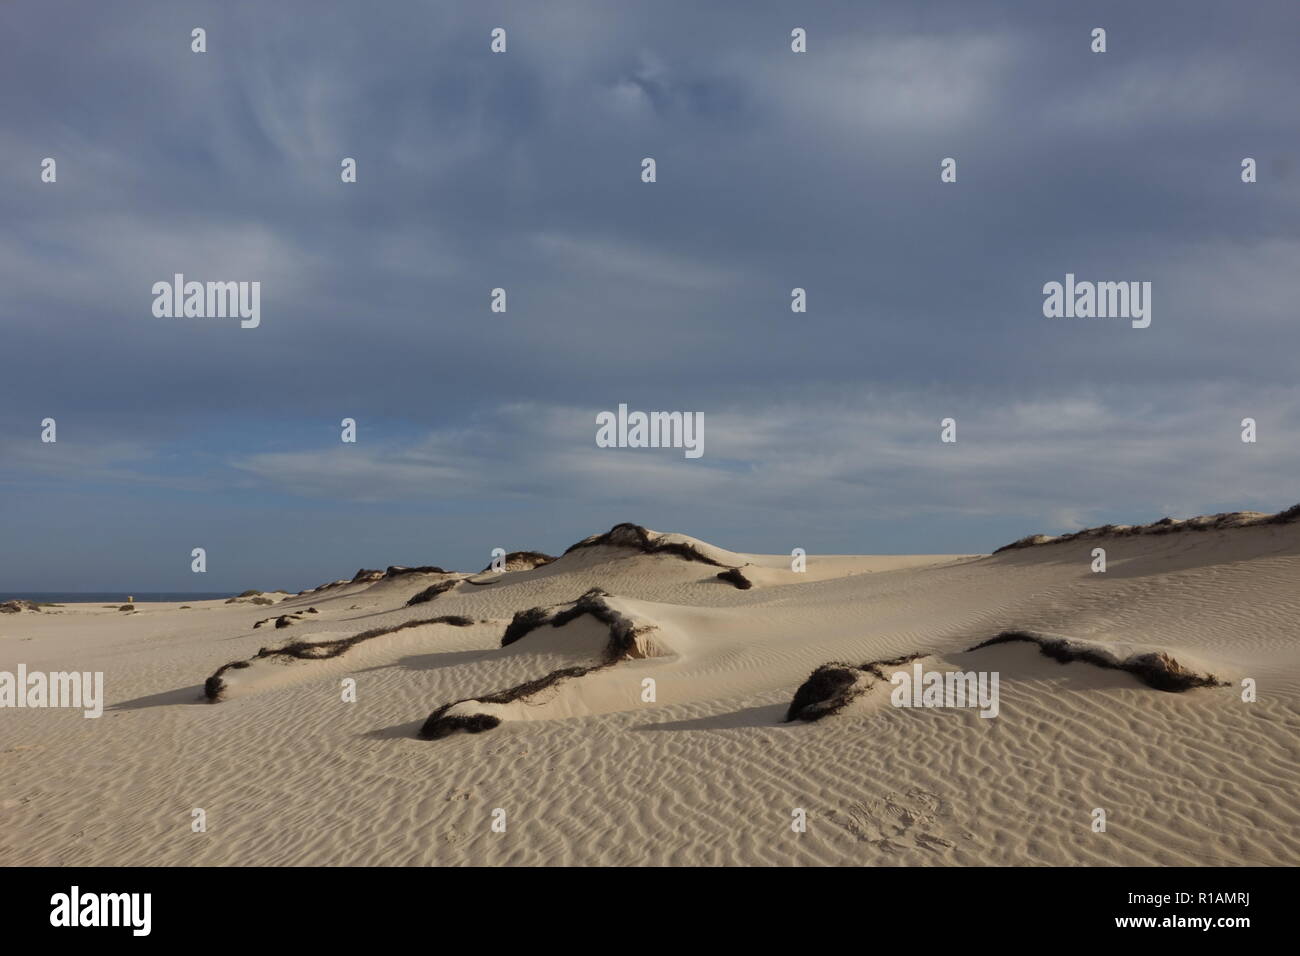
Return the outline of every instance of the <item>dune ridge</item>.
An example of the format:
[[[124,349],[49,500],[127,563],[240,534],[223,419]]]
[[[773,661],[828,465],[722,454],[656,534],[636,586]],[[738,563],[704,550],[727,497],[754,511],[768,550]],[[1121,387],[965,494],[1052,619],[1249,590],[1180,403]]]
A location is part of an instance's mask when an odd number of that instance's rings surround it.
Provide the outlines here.
[[[587,614],[607,626],[609,635],[596,663],[556,669],[543,676],[494,693],[444,704],[432,712],[420,729],[420,736],[429,739],[440,739],[460,730],[478,734],[501,724],[501,712],[493,705],[505,705],[518,701],[526,703],[541,692],[557,685],[615,665],[620,661],[654,656],[657,650],[647,645],[645,638],[656,628],[653,624],[638,622],[610,605],[607,592],[595,587],[566,606],[528,609],[517,613],[502,636],[501,647],[510,646],[543,626],[560,628]],[[498,712],[482,712],[486,706]]]
[[[324,660],[339,657],[360,643],[399,632],[407,629],[437,624],[445,624],[458,627],[467,627],[476,623],[471,618],[455,615],[445,615],[439,617],[407,621],[394,626],[374,628],[349,637],[315,642],[307,640],[294,641],[277,647],[263,647],[250,659],[229,662],[221,667],[204,681],[204,695],[212,702],[220,701],[225,690],[225,684],[221,676],[229,670],[249,668],[254,660],[276,659],[313,660]]]
[[[1183,519],[1168,517],[1143,525],[1129,525],[1109,524],[1056,536],[1039,534],[1030,535],[996,549],[993,554],[1030,547],[1099,538],[1121,538],[1139,535],[1160,535],[1193,531],[1208,531],[1285,524],[1300,521],[1300,503],[1273,514],[1248,511],[1228,512]]]
[[[591,536],[570,546],[563,554],[567,555],[586,548],[605,547],[631,550],[642,554],[655,555],[663,554],[720,567],[729,567],[694,540],[649,531],[643,526],[632,523],[619,523],[607,532]]]
[[[1212,674],[1201,674],[1192,671],[1166,652],[1149,651],[1121,657],[1104,647],[1088,642],[1051,637],[1022,631],[1005,631],[972,647],[971,652],[1004,643],[1024,642],[1037,645],[1041,654],[1063,664],[1079,661],[1103,668],[1123,671],[1132,674],[1148,686],[1161,691],[1177,693],[1200,687],[1223,687],[1229,685]]]

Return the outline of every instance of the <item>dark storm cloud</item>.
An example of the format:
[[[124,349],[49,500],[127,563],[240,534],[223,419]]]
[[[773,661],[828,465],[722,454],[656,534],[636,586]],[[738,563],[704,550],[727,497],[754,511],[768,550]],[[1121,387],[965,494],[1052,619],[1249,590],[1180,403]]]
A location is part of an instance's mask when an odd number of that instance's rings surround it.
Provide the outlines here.
[[[1066,525],[1085,512],[1260,502],[1277,492],[1276,455],[1293,448],[1300,248],[1300,141],[1293,118],[1300,40],[1290,3],[1144,5],[768,3],[17,4],[0,6],[0,217],[0,317],[11,356],[2,388],[0,479],[53,509],[75,491],[70,465],[25,448],[47,414],[84,447],[86,489],[239,487],[247,495],[347,502],[454,500],[463,516],[481,499],[552,511],[556,534],[597,530],[587,503],[616,486],[615,520],[651,513],[694,534],[742,529],[782,502],[810,530],[907,514],[942,515],[897,550],[945,549],[953,512]],[[704,409],[720,460],[691,465],[596,453],[588,417],[623,400],[636,407]],[[1132,425],[1148,444],[1133,469],[1172,486],[1084,485],[1078,463],[1108,460],[1051,413],[1014,445],[1008,409],[1082,407],[1116,428]],[[263,325],[153,318],[150,285],[179,271],[191,278],[261,280]],[[1152,281],[1153,325],[1043,319],[1041,286],[1072,271],[1081,278]],[[937,419],[982,414],[990,432],[985,463],[932,487]],[[1269,465],[1228,480],[1204,459],[1203,436],[1233,441],[1235,423],[1251,412],[1269,423]],[[750,515],[689,526],[689,497],[725,488]],[[375,440],[341,452],[333,429],[348,414]],[[42,157],[59,159],[58,185],[38,182]],[[1240,183],[1241,157],[1259,159],[1260,183]],[[509,30],[509,53],[488,53],[489,30]],[[789,52],[791,27],[808,28],[809,53]],[[488,293],[506,287],[510,312],[489,314]],[[957,158],[958,184],[939,183],[939,160]],[[657,158],[659,182],[639,183],[641,157]],[[1092,27],[1108,29],[1108,53],[1088,52]],[[359,182],[339,183],[342,157],[358,159]],[[789,312],[793,286],[808,289],[809,313]],[[192,27],[207,28],[209,53],[189,52]],[[198,508],[238,511],[210,496]],[[46,542],[50,561],[73,545]]]

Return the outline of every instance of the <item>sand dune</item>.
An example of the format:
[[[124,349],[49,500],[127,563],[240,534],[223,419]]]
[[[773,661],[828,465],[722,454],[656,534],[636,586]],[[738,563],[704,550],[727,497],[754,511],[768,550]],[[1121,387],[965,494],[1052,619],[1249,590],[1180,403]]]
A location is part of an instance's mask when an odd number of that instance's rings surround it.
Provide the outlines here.
[[[505,572],[452,573],[436,566],[368,571],[277,601],[272,620],[291,618],[287,630],[264,624],[266,607],[213,601],[179,606],[140,603],[133,615],[89,605],[0,617],[0,669],[104,670],[108,705],[99,720],[66,710],[6,710],[0,756],[0,864],[501,864],[1290,864],[1300,863],[1300,634],[1300,526],[1284,514],[1185,521],[1188,534],[1109,527],[980,555],[808,557],[806,572],[792,571],[789,556],[741,554],[696,539],[623,524],[577,543],[558,558],[518,551]],[[915,666],[927,673],[997,672],[1001,705],[990,719],[970,707],[896,707],[892,673]],[[1095,546],[1107,549],[1107,572],[1089,570]],[[193,808],[207,811],[207,833],[190,832]],[[1106,809],[1107,832],[1092,832],[1093,809]],[[506,811],[506,833],[491,830],[495,809]],[[806,812],[807,832],[791,830],[794,810]],[[355,703],[340,694],[343,679],[355,680]],[[1243,701],[1243,681],[1252,681],[1259,699]]]

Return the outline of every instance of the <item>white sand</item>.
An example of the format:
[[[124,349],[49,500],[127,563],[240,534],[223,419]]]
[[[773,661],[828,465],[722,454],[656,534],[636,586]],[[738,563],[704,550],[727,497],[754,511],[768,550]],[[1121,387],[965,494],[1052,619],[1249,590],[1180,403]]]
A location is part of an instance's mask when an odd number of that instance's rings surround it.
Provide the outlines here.
[[[987,557],[808,557],[807,574],[791,573],[787,557],[708,552],[749,566],[750,591],[714,579],[719,568],[674,557],[594,547],[482,587],[466,583],[426,604],[404,609],[406,598],[445,576],[420,574],[290,598],[276,606],[140,604],[135,614],[82,605],[0,616],[0,670],[104,670],[108,708],[97,721],[70,710],[0,710],[0,864],[1035,864],[1298,864],[1300,847],[1300,524],[1047,544]],[[981,720],[973,710],[895,709],[878,690],[819,723],[781,723],[795,690],[816,666],[831,661],[863,662],[919,651],[946,665],[1000,672],[1000,716]],[[428,742],[415,735],[434,708],[598,659],[609,630],[590,616],[498,646],[514,611],[572,601],[593,586],[607,591],[610,606],[647,628],[645,654],[507,705],[459,705],[505,718],[500,728]],[[1233,685],[1165,694],[1124,673],[1077,663],[1061,666],[1023,643],[963,651],[1009,627],[1129,649],[1162,650]],[[427,625],[372,639],[329,661],[263,659],[229,676],[226,700],[204,702],[202,682],[221,665],[287,641],[325,640],[437,615],[468,615],[474,626]],[[312,606],[321,611],[279,631],[254,621]],[[1109,572],[1090,573],[1090,550],[1107,547]],[[1241,702],[1240,678],[1258,680],[1259,701]],[[342,678],[356,678],[359,702],[341,702]],[[1107,809],[1107,833],[1092,833],[1092,808]],[[207,833],[191,833],[192,809],[207,811]],[[791,831],[792,809],[807,810],[807,833]],[[657,702],[641,702],[642,679],[657,681]],[[493,809],[506,810],[507,832],[492,832]]]

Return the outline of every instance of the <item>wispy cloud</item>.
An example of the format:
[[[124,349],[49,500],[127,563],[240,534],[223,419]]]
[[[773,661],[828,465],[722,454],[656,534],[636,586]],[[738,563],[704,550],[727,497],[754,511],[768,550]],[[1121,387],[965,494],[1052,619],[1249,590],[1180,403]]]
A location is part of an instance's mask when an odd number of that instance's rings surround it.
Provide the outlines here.
[[[1300,464],[1292,423],[1300,414],[1300,396],[1289,390],[1257,390],[1247,395],[1205,385],[1186,406],[1146,387],[1096,393],[1087,390],[1007,404],[979,396],[936,391],[882,393],[863,390],[794,395],[779,404],[759,398],[706,409],[706,454],[693,462],[672,449],[598,449],[594,444],[596,409],[543,405],[512,405],[497,409],[472,427],[437,431],[413,442],[253,455],[231,464],[284,492],[369,501],[507,497],[534,499],[538,505],[619,501],[635,512],[665,500],[703,499],[739,513],[828,511],[861,519],[943,514],[1019,519],[1055,527],[1111,517],[1119,501],[1126,512],[1149,514],[1174,508],[1186,514],[1236,503],[1278,508],[1297,495],[1292,477]],[[1253,445],[1240,442],[1240,420],[1253,410],[1262,437]],[[940,421],[956,418],[958,442],[940,442]]]

